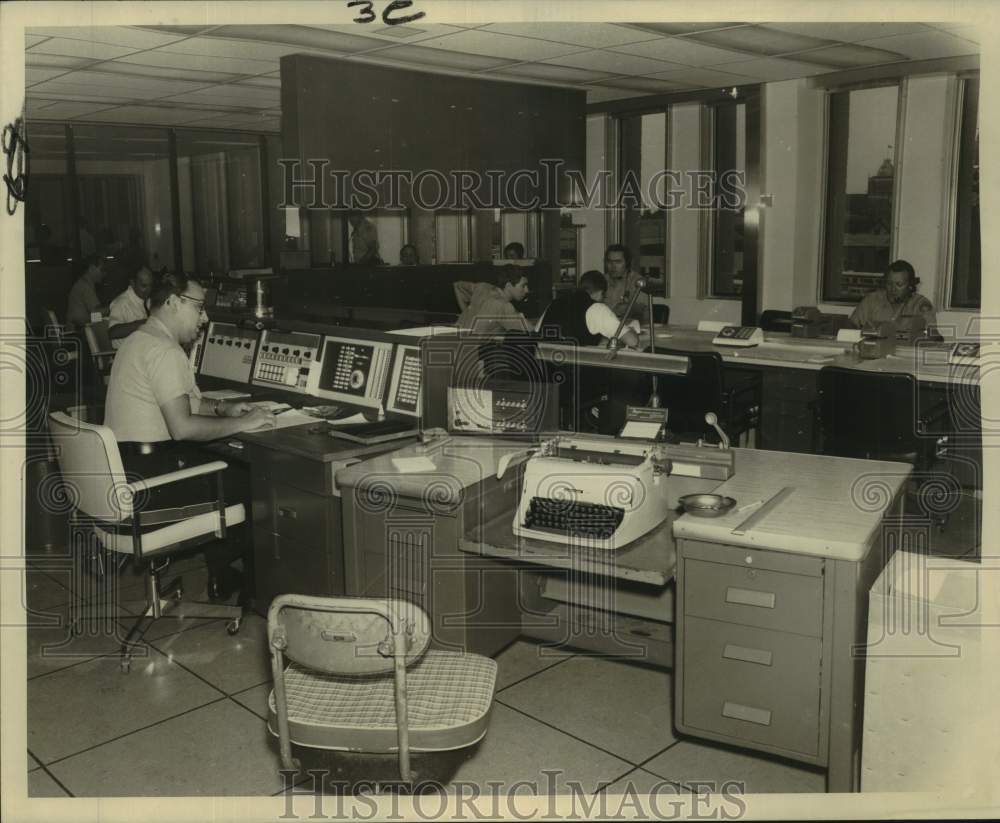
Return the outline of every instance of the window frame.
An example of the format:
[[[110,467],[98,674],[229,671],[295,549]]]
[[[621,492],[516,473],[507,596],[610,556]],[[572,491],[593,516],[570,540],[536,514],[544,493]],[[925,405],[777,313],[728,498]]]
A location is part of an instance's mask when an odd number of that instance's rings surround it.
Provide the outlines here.
[[[963,125],[967,95],[968,81],[974,81],[978,83],[977,100],[977,122],[981,121],[980,104],[982,97],[982,87],[980,71],[971,71],[955,74],[954,107],[951,120],[954,138],[951,150],[947,208],[945,218],[945,241],[942,245],[945,258],[942,262],[942,269],[945,273],[941,303],[949,311],[977,313],[982,311],[982,291],[977,305],[960,305],[955,303],[956,257],[958,238],[958,213],[960,194],[961,165],[963,145]],[[982,285],[981,226],[980,221],[980,286]],[[981,162],[981,155],[976,161]]]
[[[716,166],[717,112],[720,107],[744,105],[744,170],[746,191],[750,190],[749,121],[749,101],[744,98],[736,98],[729,100],[712,100],[703,104],[702,138],[702,167],[711,170],[715,176],[713,185],[717,185],[718,179]],[[716,242],[719,208],[704,210],[704,217],[702,221],[703,243],[703,256],[702,293],[706,299],[735,301],[742,302],[743,292],[724,293],[716,289],[717,246]],[[749,198],[743,210],[744,232],[744,243],[743,254],[746,259],[746,214],[750,205]],[[757,240],[757,253],[759,254],[761,239]]]

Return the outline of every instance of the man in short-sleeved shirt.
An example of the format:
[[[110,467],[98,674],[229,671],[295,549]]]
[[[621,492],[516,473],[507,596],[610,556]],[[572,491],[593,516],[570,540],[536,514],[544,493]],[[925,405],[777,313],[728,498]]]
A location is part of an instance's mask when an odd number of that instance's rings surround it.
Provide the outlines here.
[[[84,271],[71,288],[67,298],[66,321],[70,327],[79,329],[91,322],[91,314],[103,312],[104,306],[97,295],[96,286],[104,279],[105,273],[94,257],[84,259]]]
[[[125,338],[145,323],[148,316],[146,302],[152,290],[154,279],[151,271],[143,266],[135,272],[128,287],[111,302],[108,321],[109,333],[114,348],[118,349]]]
[[[458,321],[459,328],[471,330],[483,334],[495,334],[507,331],[528,331],[528,325],[523,315],[514,308],[513,303],[523,301],[530,291],[527,279],[515,265],[501,268],[496,284],[459,281],[453,284],[455,295],[461,311]]]
[[[542,332],[550,331],[560,338],[572,340],[582,345],[598,345],[614,337],[621,321],[604,302],[607,280],[601,272],[593,270],[582,274],[579,288],[563,294],[549,305],[539,325]],[[623,328],[619,338],[627,346],[634,348],[638,346],[637,321],[631,320]]]
[[[639,289],[640,273],[631,269],[632,257],[631,252],[627,247],[620,244],[613,244],[606,249],[604,263],[608,285],[605,296],[605,302],[619,318],[623,316],[633,296]],[[629,316],[645,323],[650,319],[647,299],[641,296],[635,301]]]
[[[915,291],[919,281],[911,264],[904,260],[897,260],[890,264],[885,276],[884,286],[866,295],[856,307],[850,317],[850,323],[858,329],[885,321],[894,321],[898,332],[909,332],[917,317],[922,318],[923,328],[933,331],[936,326],[936,317],[933,306],[927,298]]]

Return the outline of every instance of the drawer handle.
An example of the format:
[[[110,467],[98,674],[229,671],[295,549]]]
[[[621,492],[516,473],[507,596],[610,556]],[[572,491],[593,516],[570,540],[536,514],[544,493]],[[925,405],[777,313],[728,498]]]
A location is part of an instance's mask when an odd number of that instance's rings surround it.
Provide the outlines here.
[[[280,517],[294,520],[297,519],[298,515],[297,511],[295,509],[288,507],[279,507],[278,511]]]
[[[726,602],[728,603],[773,609],[775,606],[775,594],[770,592],[763,592],[735,587],[728,587],[726,593]]]
[[[352,643],[357,641],[357,636],[352,633],[340,633],[327,630],[321,630],[321,637],[323,640],[335,642],[350,642]]]
[[[739,646],[732,644],[727,644],[724,648],[722,655],[723,658],[758,664],[771,667],[773,654],[771,651]]]
[[[722,715],[729,718],[741,720],[765,726],[770,726],[771,722],[771,711],[752,707],[726,701],[723,706]]]

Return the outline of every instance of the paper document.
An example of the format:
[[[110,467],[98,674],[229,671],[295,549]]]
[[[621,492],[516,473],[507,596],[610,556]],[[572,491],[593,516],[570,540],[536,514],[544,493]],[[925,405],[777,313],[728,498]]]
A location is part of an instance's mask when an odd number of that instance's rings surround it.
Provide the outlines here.
[[[274,414],[271,420],[250,431],[255,432],[261,432],[275,429],[279,429],[311,423],[316,424],[316,419],[298,410],[291,409],[285,412]]]
[[[351,416],[339,419],[326,421],[332,426],[352,425],[367,422],[363,414],[359,412]]]
[[[392,458],[393,466],[401,473],[416,473],[430,471],[434,471],[436,467],[433,461],[429,458],[425,456],[417,456],[413,457],[400,457]]]
[[[619,436],[627,438],[636,438],[652,440],[656,438],[662,426],[662,422],[627,421]]]
[[[290,404],[271,400],[252,401],[248,405],[274,414],[285,411],[291,408]]]
[[[247,393],[234,390],[221,389],[215,390],[205,391],[201,393],[201,397],[216,400],[226,400],[245,399],[250,397],[251,395]]]

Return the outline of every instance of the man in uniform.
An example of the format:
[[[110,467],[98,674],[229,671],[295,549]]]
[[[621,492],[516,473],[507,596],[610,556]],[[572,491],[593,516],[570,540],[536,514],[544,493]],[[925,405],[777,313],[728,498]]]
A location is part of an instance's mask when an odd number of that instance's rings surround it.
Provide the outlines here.
[[[885,274],[882,287],[867,294],[856,307],[850,317],[851,324],[857,328],[863,328],[885,321],[895,322],[897,332],[909,332],[916,323],[922,324],[922,328],[933,330],[936,325],[936,318],[933,306],[927,298],[915,291],[919,281],[911,264],[902,259],[891,262]]]

